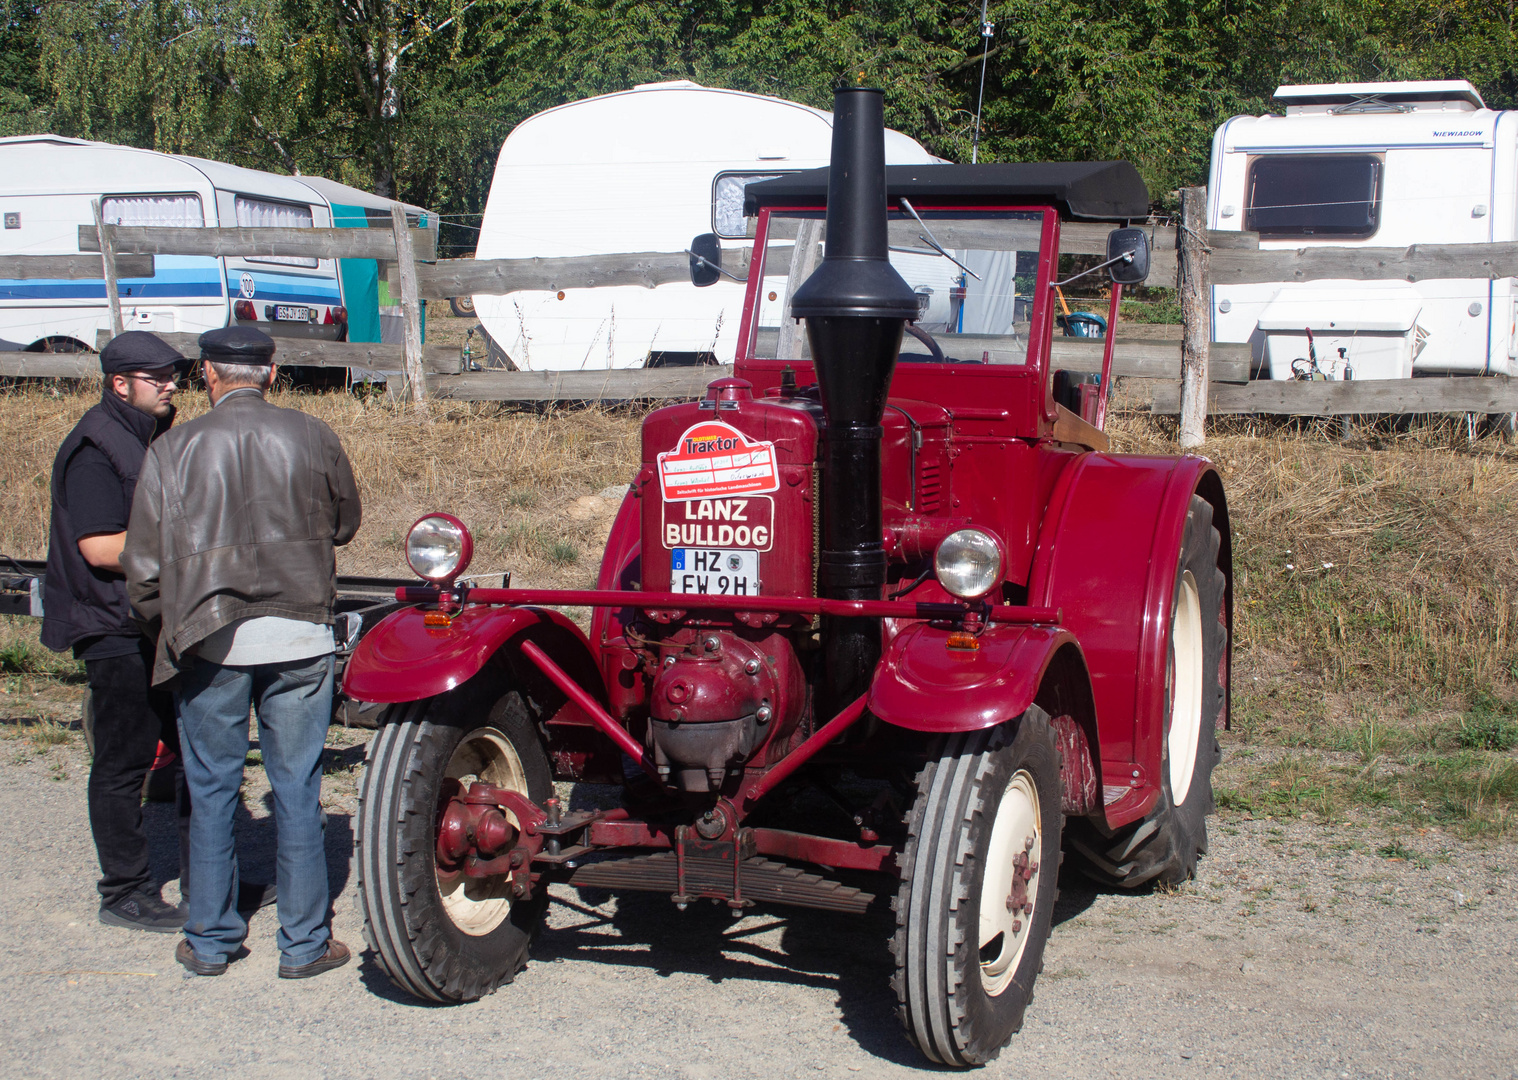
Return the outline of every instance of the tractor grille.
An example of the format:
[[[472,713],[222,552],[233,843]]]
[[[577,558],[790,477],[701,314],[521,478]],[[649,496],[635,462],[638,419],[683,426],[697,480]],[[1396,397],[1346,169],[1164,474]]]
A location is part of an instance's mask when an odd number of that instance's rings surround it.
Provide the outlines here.
[[[931,514],[937,512],[942,504],[943,464],[941,460],[924,456],[919,465],[917,482],[916,505],[915,510],[922,514]]]

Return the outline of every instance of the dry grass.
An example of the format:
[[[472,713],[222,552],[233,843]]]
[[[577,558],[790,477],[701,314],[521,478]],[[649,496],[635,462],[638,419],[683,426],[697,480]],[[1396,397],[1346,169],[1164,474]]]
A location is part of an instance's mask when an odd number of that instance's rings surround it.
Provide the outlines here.
[[[1235,803],[1280,810],[1313,803],[1300,793],[1319,790],[1321,806],[1389,805],[1434,820],[1453,813],[1478,831],[1506,831],[1514,824],[1514,746],[1518,741],[1518,543],[1518,448],[1495,437],[1469,442],[1462,424],[1362,433],[1347,444],[1331,428],[1232,421],[1215,429],[1206,450],[1223,472],[1234,528],[1237,576],[1234,744],[1285,747],[1311,755],[1291,778],[1258,768],[1230,775]],[[278,403],[308,410],[333,426],[347,447],[363,490],[366,526],[339,558],[339,572],[404,576],[401,542],[408,524],[429,509],[461,509],[476,535],[479,572],[511,569],[518,584],[584,587],[592,583],[621,487],[637,470],[639,416],[598,410],[520,412],[485,404],[435,407],[428,421],[382,399],[339,394],[280,394]],[[0,518],[0,553],[39,558],[45,549],[48,478],[55,447],[93,399],[92,395],[33,388],[0,394]],[[1119,450],[1174,453],[1174,426],[1138,413],[1119,413],[1109,427]],[[19,664],[39,664],[30,629],[15,629],[0,644],[20,643]],[[181,395],[184,418],[205,410],[204,395]],[[1343,775],[1321,755],[1352,755]],[[27,678],[70,678],[71,672],[49,670]]]
[[[426,511],[449,509],[465,513],[476,538],[475,571],[512,570],[517,584],[583,586],[593,583],[602,544],[621,496],[606,489],[625,485],[635,472],[638,453],[638,418],[595,410],[524,413],[482,403],[434,407],[431,420],[421,420],[380,396],[281,393],[273,396],[275,403],[308,411],[331,425],[346,446],[362,491],[365,524],[354,542],[338,554],[339,573],[408,576],[401,547],[407,526]],[[0,443],[13,449],[0,459],[0,553],[38,559],[45,554],[51,468],[57,446],[99,392],[28,388],[0,394]],[[203,393],[191,390],[179,396],[181,421],[200,414],[207,408]]]

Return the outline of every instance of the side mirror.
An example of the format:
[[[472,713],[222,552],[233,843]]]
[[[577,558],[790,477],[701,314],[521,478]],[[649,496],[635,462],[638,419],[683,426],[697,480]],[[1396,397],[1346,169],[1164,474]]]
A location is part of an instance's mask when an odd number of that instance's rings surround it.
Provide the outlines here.
[[[1151,261],[1151,254],[1147,232],[1139,228],[1113,229],[1109,234],[1107,246],[1107,258],[1110,264],[1109,273],[1112,281],[1117,284],[1134,285],[1142,283],[1148,277]]]
[[[705,233],[694,237],[688,249],[691,283],[698,288],[709,286],[717,282],[721,274],[721,252],[719,239],[715,233]]]

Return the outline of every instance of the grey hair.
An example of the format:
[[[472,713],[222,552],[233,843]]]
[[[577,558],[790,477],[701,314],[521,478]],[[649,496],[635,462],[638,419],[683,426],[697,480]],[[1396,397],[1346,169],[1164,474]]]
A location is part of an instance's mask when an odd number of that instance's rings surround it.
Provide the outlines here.
[[[266,391],[273,382],[273,366],[268,364],[247,364],[207,361],[219,380],[229,388],[252,386]]]

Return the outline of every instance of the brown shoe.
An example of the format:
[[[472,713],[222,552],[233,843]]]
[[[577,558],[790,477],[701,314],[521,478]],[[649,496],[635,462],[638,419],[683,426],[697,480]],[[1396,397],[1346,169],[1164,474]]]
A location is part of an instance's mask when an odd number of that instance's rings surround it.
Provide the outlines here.
[[[280,978],[293,979],[312,977],[346,964],[351,959],[351,953],[347,946],[335,939],[331,939],[325,953],[317,959],[306,964],[289,966],[283,963],[279,965],[278,974]]]
[[[228,962],[224,959],[217,963],[205,962],[196,957],[187,939],[181,939],[175,950],[175,959],[191,973],[201,976],[219,976],[227,970]]]

